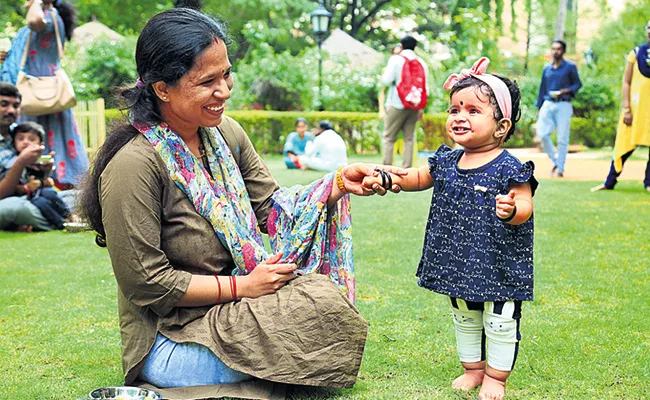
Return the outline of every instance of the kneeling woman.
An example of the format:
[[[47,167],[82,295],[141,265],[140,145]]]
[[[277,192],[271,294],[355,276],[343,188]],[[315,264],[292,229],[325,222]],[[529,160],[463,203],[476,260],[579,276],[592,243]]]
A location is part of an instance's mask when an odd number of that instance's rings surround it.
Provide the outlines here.
[[[354,290],[348,192],[363,195],[375,194],[361,186],[363,177],[372,173],[374,166],[359,164],[343,168],[306,187],[280,189],[240,126],[222,113],[233,86],[223,24],[190,9],[173,9],[152,17],[140,35],[136,52],[138,83],[122,92],[129,106],[130,124],[115,129],[99,152],[82,200],[88,218],[99,234],[97,242],[107,246],[117,282],[123,366],[127,385],[140,380],[158,387],[194,387],[176,393],[173,398],[195,398],[229,396],[246,397],[241,385],[231,385],[228,393],[218,386],[206,389],[205,385],[225,384],[258,379],[282,383],[349,388],[355,383],[366,339],[367,324],[352,305]],[[274,255],[267,254],[260,232],[269,232]]]

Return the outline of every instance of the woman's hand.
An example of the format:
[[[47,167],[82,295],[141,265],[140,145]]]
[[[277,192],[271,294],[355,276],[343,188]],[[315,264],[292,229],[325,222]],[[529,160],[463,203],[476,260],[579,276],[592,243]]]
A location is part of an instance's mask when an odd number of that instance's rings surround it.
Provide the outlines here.
[[[633,117],[631,111],[627,111],[629,112],[624,113],[624,117],[623,120],[625,124],[625,125],[630,126],[632,125]]]
[[[361,196],[368,196],[376,194],[383,195],[387,194],[387,190],[379,185],[374,185],[370,188],[363,185],[364,178],[368,176],[375,176],[375,169],[380,168],[395,175],[404,176],[409,172],[405,169],[384,165],[380,166],[372,164],[355,163],[344,168],[341,172],[341,177],[343,180],[344,186],[347,192]],[[398,193],[401,189],[398,185],[393,185],[391,189],[392,192]]]
[[[285,285],[287,282],[295,277],[294,271],[298,268],[296,264],[279,264],[282,254],[275,254],[268,259],[257,266],[253,270],[250,274],[240,279],[240,283],[239,298],[243,297],[256,298],[265,295],[274,293]]]

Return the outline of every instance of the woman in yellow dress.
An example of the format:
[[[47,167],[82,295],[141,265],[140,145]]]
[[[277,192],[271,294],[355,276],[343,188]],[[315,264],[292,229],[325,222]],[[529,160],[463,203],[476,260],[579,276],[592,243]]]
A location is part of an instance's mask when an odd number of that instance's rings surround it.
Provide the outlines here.
[[[645,27],[648,42],[633,49],[627,56],[627,63],[624,75],[622,93],[622,114],[618,126],[613,159],[606,181],[602,184],[592,188],[592,191],[607,190],[613,190],[621,173],[625,162],[638,146],[650,147],[650,113],[646,112],[650,109],[650,55],[648,51],[650,44],[650,20]],[[650,159],[645,170],[644,187],[650,193]]]

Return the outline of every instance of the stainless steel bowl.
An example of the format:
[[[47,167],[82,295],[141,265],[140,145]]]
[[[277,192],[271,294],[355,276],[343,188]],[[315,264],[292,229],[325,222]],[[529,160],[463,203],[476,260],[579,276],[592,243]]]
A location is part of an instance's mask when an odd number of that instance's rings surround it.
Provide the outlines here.
[[[89,399],[116,400],[162,400],[162,395],[154,390],[136,387],[106,387],[93,390],[89,395]]]

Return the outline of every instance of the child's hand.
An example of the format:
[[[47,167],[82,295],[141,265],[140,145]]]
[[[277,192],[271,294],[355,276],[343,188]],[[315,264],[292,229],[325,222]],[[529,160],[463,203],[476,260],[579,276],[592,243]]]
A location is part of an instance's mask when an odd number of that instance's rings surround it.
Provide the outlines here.
[[[52,178],[46,178],[43,183],[43,186],[48,187],[52,187],[54,186],[54,182]]]
[[[507,219],[512,216],[512,215],[515,210],[515,193],[512,189],[507,195],[496,195],[496,213],[498,218],[503,219]]]
[[[376,185],[381,186],[382,182],[382,179],[379,175],[378,177],[374,176],[367,176],[363,179],[362,184],[362,185],[365,189],[372,190],[373,190],[373,185]]]
[[[31,176],[27,184],[27,186],[31,192],[33,192],[39,188],[40,188],[42,183],[41,182],[40,180],[34,178],[34,176]]]

